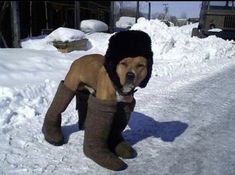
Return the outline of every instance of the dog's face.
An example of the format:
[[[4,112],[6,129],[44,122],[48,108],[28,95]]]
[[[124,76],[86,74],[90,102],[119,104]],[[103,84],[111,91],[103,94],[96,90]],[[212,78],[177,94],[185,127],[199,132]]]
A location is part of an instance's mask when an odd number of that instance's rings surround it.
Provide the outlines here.
[[[147,62],[146,58],[141,56],[136,56],[138,57],[128,57],[121,60],[118,64],[116,68],[116,71],[120,79],[120,82],[123,87],[123,92],[126,93],[130,92],[133,88],[137,87],[145,78],[147,74]]]

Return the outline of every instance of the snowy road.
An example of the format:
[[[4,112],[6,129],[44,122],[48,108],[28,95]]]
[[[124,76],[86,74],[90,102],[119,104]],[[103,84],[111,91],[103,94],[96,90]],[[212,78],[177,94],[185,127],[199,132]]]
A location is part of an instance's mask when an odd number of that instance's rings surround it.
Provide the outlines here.
[[[153,97],[158,100],[154,102],[156,106],[151,109],[154,113],[149,112],[149,115],[153,117],[157,121],[162,120],[184,122],[173,125],[171,122],[166,130],[169,138],[170,136],[176,134],[172,131],[183,132],[174,142],[156,143],[154,136],[147,144],[144,140],[145,147],[151,150],[151,152],[142,152],[143,159],[138,166],[146,167],[147,171],[145,174],[157,174],[161,175],[166,174],[189,175],[193,174],[198,175],[231,175],[235,174],[235,134],[235,100],[234,96],[235,92],[235,66],[228,69],[212,75],[212,76],[195,82],[187,86],[181,85],[180,88],[174,89],[175,85],[173,84],[182,84],[178,81],[174,82],[168,89],[173,88],[172,92],[164,92],[164,94],[157,94]],[[155,124],[155,131],[163,132],[156,128],[164,124]],[[151,99],[150,94],[145,94],[146,99]],[[185,127],[183,123],[187,124],[189,126],[184,131]],[[134,169],[132,172],[136,171],[140,174],[144,173]],[[139,128],[144,121],[139,122]],[[144,113],[148,113],[148,109],[146,109]],[[190,79],[194,79],[192,76]]]

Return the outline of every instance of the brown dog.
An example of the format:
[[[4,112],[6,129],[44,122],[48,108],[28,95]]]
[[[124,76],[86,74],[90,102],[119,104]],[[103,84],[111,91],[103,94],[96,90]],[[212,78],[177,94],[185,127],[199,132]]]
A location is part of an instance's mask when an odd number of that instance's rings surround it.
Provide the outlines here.
[[[124,139],[121,134],[127,125],[130,118],[130,114],[134,110],[135,104],[134,93],[137,86],[144,88],[147,84],[151,76],[153,59],[152,60],[151,39],[145,32],[139,31],[125,31],[114,34],[110,39],[108,48],[105,55],[93,54],[84,56],[74,61],[65,77],[64,81],[61,81],[54,98],[46,114],[42,130],[46,140],[50,143],[58,146],[64,144],[64,139],[61,127],[61,115],[65,110],[75,95],[77,98],[77,107],[79,114],[79,128],[85,130],[84,139],[84,152],[86,156],[90,158],[98,164],[106,168],[113,170],[120,170],[125,169],[127,165],[118,157],[127,158],[132,158],[136,155],[136,151]]]
[[[97,99],[117,101],[130,102],[133,100],[133,94],[126,95],[120,98],[122,96],[117,96],[118,94],[115,89],[104,66],[105,57],[101,55],[95,54],[87,55],[80,58],[74,61],[71,66],[69,71],[66,76],[64,80],[64,84],[70,89],[74,91],[79,90],[83,90],[84,88],[88,89],[91,93],[95,95]],[[136,88],[145,78],[147,74],[147,59],[142,56],[138,56],[133,58],[129,57],[123,59],[117,64],[116,69],[117,74],[120,79],[120,82],[123,87],[123,92],[127,93]]]

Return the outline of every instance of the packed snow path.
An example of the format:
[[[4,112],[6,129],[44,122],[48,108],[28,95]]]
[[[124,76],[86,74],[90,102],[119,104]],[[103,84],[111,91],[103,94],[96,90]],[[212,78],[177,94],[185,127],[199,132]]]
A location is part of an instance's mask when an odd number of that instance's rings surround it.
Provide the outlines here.
[[[148,167],[147,170],[151,169],[149,174],[166,174],[189,175],[193,174],[202,175],[231,175],[235,174],[235,147],[234,149],[235,141],[235,100],[234,96],[235,92],[235,67],[234,67],[215,74],[210,77],[193,82],[194,77],[188,86],[183,86],[173,91],[165,96],[157,95],[155,97],[160,105],[156,105],[155,113],[151,115],[154,116],[155,120],[167,118],[166,120],[176,120],[186,123],[188,126],[184,133],[178,137],[177,137],[175,141],[168,144],[165,148],[161,146],[160,150],[155,150],[143,159],[143,167]],[[168,135],[174,135],[174,132],[178,125],[173,126],[169,125],[165,132],[172,132]],[[151,155],[156,157],[157,160],[151,162]],[[181,84],[177,80],[176,84]],[[146,147],[150,147],[152,145],[146,145]],[[178,127],[180,129],[180,123]]]
[[[107,170],[99,166],[89,159],[83,154],[83,140],[84,132],[78,130],[77,123],[77,116],[74,100],[63,115],[63,130],[68,143],[60,147],[53,146],[44,141],[41,128],[46,109],[45,108],[43,113],[31,118],[27,118],[19,124],[14,126],[10,118],[4,123],[12,126],[2,128],[0,136],[1,141],[0,148],[0,173],[3,174],[62,174],[111,174],[162,175],[189,175],[193,174],[202,175],[235,175],[235,100],[234,96],[235,92],[235,65],[232,63],[230,67],[222,68],[218,71],[208,76],[202,73],[189,76],[169,77],[170,78],[153,77],[150,81],[149,85],[144,89],[140,89],[141,93],[137,91],[136,95],[137,105],[127,128],[124,133],[125,138],[131,143],[138,153],[138,157],[125,161],[130,166],[122,172],[115,172]]]

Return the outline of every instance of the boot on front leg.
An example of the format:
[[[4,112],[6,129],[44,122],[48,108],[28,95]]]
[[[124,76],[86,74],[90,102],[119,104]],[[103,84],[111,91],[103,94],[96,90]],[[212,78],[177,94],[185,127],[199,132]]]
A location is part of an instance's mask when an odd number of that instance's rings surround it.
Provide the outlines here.
[[[116,171],[122,170],[127,168],[127,164],[126,164],[113,153],[111,151],[108,147],[108,139],[110,132],[115,111],[116,111],[116,102],[101,100],[97,99],[91,95],[90,96],[88,102],[88,106],[87,117],[85,123],[84,146],[84,154],[98,164],[108,169],[110,169]]]
[[[130,103],[119,102],[117,105],[117,110],[115,114],[114,121],[113,121],[111,133],[109,137],[109,146],[111,149],[117,156],[127,159],[133,158],[137,156],[137,153],[135,149],[129,144],[125,141],[122,135],[122,131],[124,130],[128,123],[132,112],[133,112],[136,102],[134,98],[133,101]]]
[[[136,157],[137,156],[137,152],[136,151],[131,145],[124,141],[121,142],[115,147],[115,151],[116,155],[120,156],[122,158],[127,159],[131,159]]]
[[[48,110],[44,119],[43,128],[42,126],[42,131],[44,135],[46,141],[53,145],[58,146],[64,144],[64,138],[61,129],[61,113],[64,112],[67,107],[71,101],[75,94],[74,92],[64,85],[63,81],[61,81],[58,87],[57,91],[51,104]]]

